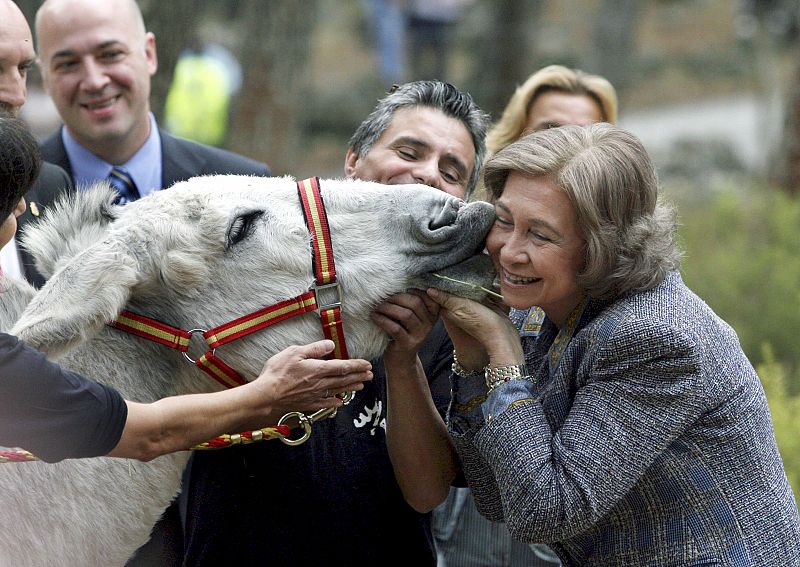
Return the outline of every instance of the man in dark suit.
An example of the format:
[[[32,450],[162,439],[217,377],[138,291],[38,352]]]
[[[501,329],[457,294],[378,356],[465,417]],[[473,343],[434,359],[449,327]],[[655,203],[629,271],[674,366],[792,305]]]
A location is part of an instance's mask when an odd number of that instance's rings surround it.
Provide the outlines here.
[[[233,153],[174,137],[159,128],[150,110],[150,79],[157,69],[155,35],[146,31],[141,12],[134,0],[48,0],[40,7],[36,17],[36,29],[43,82],[65,125],[42,143],[43,158],[64,168],[78,188],[112,176],[122,167],[128,186],[120,192],[133,191],[128,200],[144,196],[194,176],[218,173],[270,176],[268,165]]]
[[[0,0],[0,113],[18,115],[26,99],[26,86],[27,72],[34,63],[35,55],[31,31],[24,16],[16,4],[10,0]],[[18,227],[37,217],[44,211],[43,203],[50,203],[55,195],[71,187],[71,182],[67,174],[58,166],[44,162],[39,176],[26,196],[27,209],[18,220]],[[0,264],[5,272],[12,275],[25,278],[38,287],[43,283],[43,279],[34,268],[32,259],[17,245],[16,238],[3,248],[0,258]]]
[[[229,152],[174,137],[159,128],[150,109],[150,81],[157,68],[155,36],[146,30],[141,12],[135,0],[46,0],[38,10],[35,24],[44,87],[52,99],[65,126],[42,142],[43,159],[64,167],[78,190],[99,180],[107,179],[119,189],[122,203],[142,197],[194,176],[219,173],[267,176],[271,173],[266,164]],[[163,519],[154,529],[152,540],[138,552],[128,565],[171,565],[179,562],[182,554],[182,534],[177,505],[173,505],[166,511]]]

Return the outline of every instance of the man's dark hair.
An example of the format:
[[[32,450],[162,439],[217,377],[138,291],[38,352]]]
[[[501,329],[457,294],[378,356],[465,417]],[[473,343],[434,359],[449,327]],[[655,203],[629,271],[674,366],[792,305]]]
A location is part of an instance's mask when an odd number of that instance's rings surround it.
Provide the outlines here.
[[[485,155],[485,139],[489,123],[489,116],[480,109],[469,94],[461,91],[451,84],[438,81],[422,80],[394,86],[390,92],[380,100],[375,108],[359,126],[349,141],[349,147],[358,156],[366,155],[378,139],[389,126],[396,111],[403,108],[414,107],[430,107],[462,122],[471,136],[475,151],[475,163],[466,186],[466,197],[470,195],[477,184]]]
[[[0,115],[0,207],[0,222],[4,221],[16,207],[20,199],[26,194],[39,174],[41,166],[41,157],[38,143],[24,122],[12,116]]]

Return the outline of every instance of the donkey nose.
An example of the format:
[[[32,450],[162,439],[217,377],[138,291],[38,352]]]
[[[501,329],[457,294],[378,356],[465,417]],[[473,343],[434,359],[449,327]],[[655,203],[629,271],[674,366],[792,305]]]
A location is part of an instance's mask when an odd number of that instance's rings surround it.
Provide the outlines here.
[[[459,223],[459,211],[464,204],[463,200],[436,189],[417,185],[409,188],[405,195],[399,196],[399,191],[394,192],[397,198],[406,219],[410,222],[413,239],[425,246],[444,244],[447,240],[453,237]]]
[[[464,203],[460,199],[454,198],[447,198],[442,204],[436,212],[432,214],[429,220],[428,227],[431,231],[450,226],[456,222],[458,215],[458,211]]]

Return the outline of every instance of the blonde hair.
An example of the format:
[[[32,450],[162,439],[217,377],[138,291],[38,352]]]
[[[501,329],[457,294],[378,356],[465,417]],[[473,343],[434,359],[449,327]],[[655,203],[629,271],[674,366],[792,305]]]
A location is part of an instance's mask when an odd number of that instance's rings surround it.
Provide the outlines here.
[[[607,123],[598,123],[587,126],[569,125],[532,133],[505,147],[486,162],[484,177],[487,190],[493,203],[502,195],[508,175],[514,171],[533,177],[549,176],[565,192],[575,212],[579,229],[586,245],[584,266],[578,276],[579,285],[592,297],[604,299],[615,298],[627,292],[652,289],[663,281],[667,273],[680,267],[680,252],[675,241],[675,218],[673,208],[658,201],[658,180],[652,161],[638,138],[625,130]]]
[[[541,69],[529,77],[514,93],[507,104],[499,121],[491,129],[486,139],[488,154],[492,155],[519,138],[526,124],[529,110],[538,96],[542,93],[552,91],[589,96],[599,105],[603,122],[616,123],[618,116],[618,102],[615,89],[609,81],[600,76],[585,73],[581,70],[568,68],[560,65],[551,65]]]

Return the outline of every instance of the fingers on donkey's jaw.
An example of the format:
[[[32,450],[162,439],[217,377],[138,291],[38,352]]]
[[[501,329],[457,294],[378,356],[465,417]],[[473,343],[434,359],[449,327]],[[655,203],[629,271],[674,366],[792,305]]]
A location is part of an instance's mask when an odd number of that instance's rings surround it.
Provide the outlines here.
[[[448,293],[443,291],[436,288],[428,288],[426,293],[434,302],[441,306],[444,306],[446,301],[451,297]]]
[[[404,319],[414,314],[412,302],[405,302],[401,303],[397,302],[398,303],[384,303],[379,310],[376,310],[376,314],[381,315],[391,320],[394,319]]]
[[[404,332],[404,328],[394,320],[381,316],[377,316],[373,315],[372,321],[384,332],[392,339],[396,338]]]
[[[386,332],[389,332],[386,327],[392,325],[394,322],[383,314],[375,311],[370,316],[372,322],[380,328]]]
[[[427,294],[420,295],[421,300],[430,313],[437,313],[440,308],[439,304],[432,297]]]

